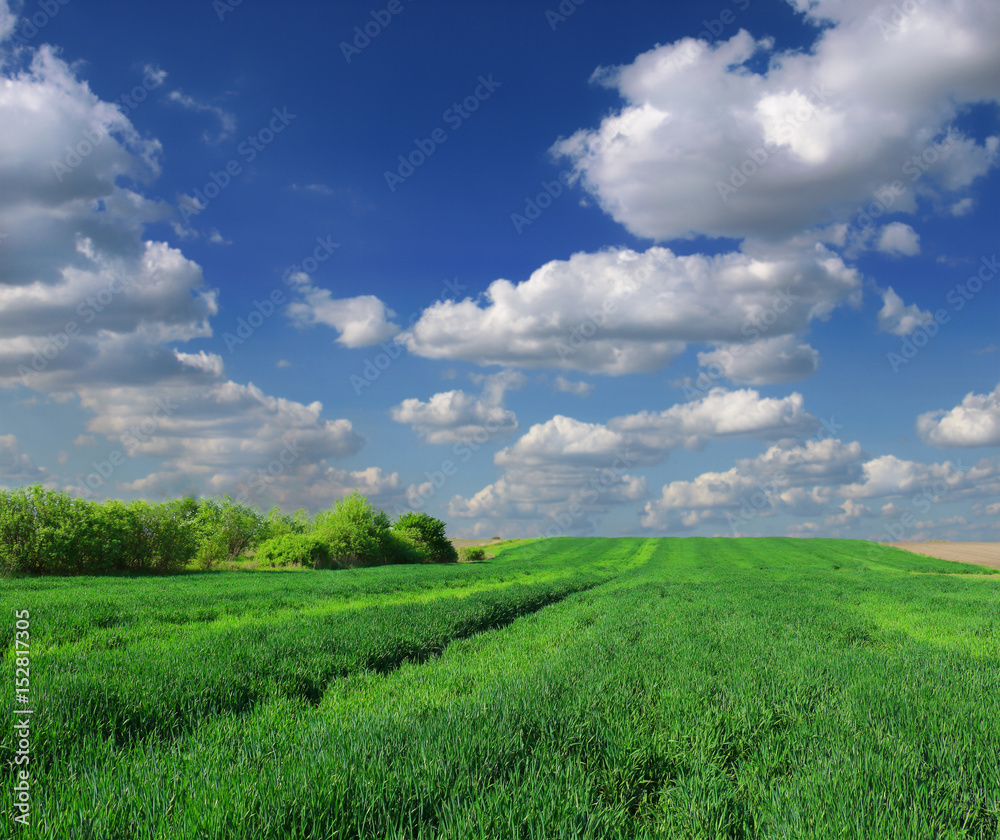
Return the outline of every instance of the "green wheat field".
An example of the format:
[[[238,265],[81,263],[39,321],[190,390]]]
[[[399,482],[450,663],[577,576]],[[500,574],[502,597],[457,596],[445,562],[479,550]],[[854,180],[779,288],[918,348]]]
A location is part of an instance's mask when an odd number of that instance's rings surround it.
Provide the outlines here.
[[[845,540],[562,538],[513,544],[482,563],[382,567],[332,571],[237,571],[175,576],[0,579],[0,627],[3,631],[2,713],[9,722],[15,710],[15,611],[30,611],[31,826],[14,824],[14,733],[7,723],[0,736],[2,836],[94,840],[245,838],[823,838],[1000,838],[1000,591],[995,570],[927,558],[875,544]]]

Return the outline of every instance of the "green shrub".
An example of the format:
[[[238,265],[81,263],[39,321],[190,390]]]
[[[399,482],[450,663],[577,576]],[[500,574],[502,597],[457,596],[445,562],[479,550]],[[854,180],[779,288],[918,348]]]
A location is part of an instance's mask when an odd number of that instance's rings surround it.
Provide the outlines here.
[[[462,549],[462,559],[468,562],[479,562],[486,559],[486,552],[484,547],[480,546],[470,546]]]
[[[256,550],[255,559],[263,566],[281,568],[293,566],[301,566],[311,568],[328,568],[332,559],[330,547],[314,534],[301,534],[289,533],[265,540]]]
[[[243,557],[263,539],[268,536],[266,520],[257,508],[235,501],[227,495],[219,499],[207,498],[200,500],[195,518],[200,538],[195,560],[202,569],[209,569],[218,563],[237,560]]]
[[[310,531],[309,513],[303,508],[298,510],[293,514],[285,514],[278,507],[274,507],[267,514],[265,518],[260,541],[262,544],[266,540],[290,534],[304,534]]]
[[[141,501],[129,503],[110,501],[103,504],[69,497],[66,493],[51,491],[38,485],[11,491],[0,491],[0,571],[34,574],[101,574],[117,572],[167,572],[180,570],[194,555],[197,540],[189,506],[182,502],[154,505]]]
[[[425,562],[457,562],[458,555],[453,545],[446,537],[446,523],[423,512],[408,511],[399,516],[393,526],[393,532],[397,534],[405,534],[419,546],[426,557]]]
[[[333,565],[342,566],[365,566],[380,565],[388,562],[392,551],[390,544],[390,521],[385,511],[374,509],[360,493],[355,491],[337,503],[329,510],[316,515],[313,533],[330,547]]]
[[[426,563],[431,562],[430,557],[424,545],[411,534],[407,532],[398,532],[394,530],[389,533],[386,545],[387,546],[386,563],[403,564]]]

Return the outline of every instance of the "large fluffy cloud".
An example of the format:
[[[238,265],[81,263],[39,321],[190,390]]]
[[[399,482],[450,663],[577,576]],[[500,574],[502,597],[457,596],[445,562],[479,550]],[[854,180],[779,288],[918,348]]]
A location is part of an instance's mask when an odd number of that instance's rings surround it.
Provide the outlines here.
[[[1000,7],[992,0],[954,0],[921,4],[892,24],[895,6],[878,10],[864,3],[794,2],[811,22],[824,25],[810,50],[777,52],[771,39],[756,40],[746,30],[714,45],[689,38],[654,48],[627,65],[597,70],[594,79],[618,92],[625,104],[595,129],[584,129],[556,143],[554,153],[570,159],[575,171],[603,209],[637,235],[661,240],[694,235],[784,238],[810,226],[852,220],[858,206],[871,204],[875,192],[898,180],[905,188],[893,198],[892,210],[914,213],[918,194],[943,194],[965,187],[997,162],[998,138],[979,143],[956,128],[955,119],[968,104],[1000,101]],[[755,73],[748,64],[764,59],[767,70]]]
[[[667,248],[654,247],[642,253],[625,248],[579,254],[545,264],[519,285],[503,279],[492,283],[481,301],[441,301],[425,311],[411,329],[398,337],[413,353],[435,359],[461,359],[477,363],[556,368],[620,375],[657,369],[681,353],[689,342],[744,343],[801,332],[813,318],[826,318],[839,303],[856,299],[860,291],[860,275],[821,244],[810,247],[757,248],[753,253],[679,256]]]
[[[938,447],[1000,446],[1000,385],[991,393],[981,395],[973,393],[967,394],[959,405],[949,410],[932,411],[921,415],[917,421],[917,429],[923,441]]]
[[[78,405],[89,415],[84,442],[110,441],[94,453],[93,472],[57,478],[38,468],[10,434],[0,437],[0,481],[20,483],[40,481],[92,495],[228,492],[261,501],[279,499],[290,504],[330,504],[336,492],[358,485],[376,496],[397,491],[398,477],[375,469],[341,470],[326,462],[355,455],[365,443],[347,420],[325,420],[319,402],[307,405],[265,394],[255,386],[229,381],[218,355],[183,352],[173,345],[212,335],[210,319],[217,311],[216,292],[206,285],[201,268],[170,245],[145,238],[147,224],[168,219],[172,211],[135,191],[139,184],[158,175],[159,143],[139,136],[119,106],[100,100],[47,45],[33,52],[23,48],[18,57],[31,60],[27,68],[0,73],[0,229],[5,233],[0,271],[0,389],[29,388],[45,399]],[[7,5],[0,6],[0,27],[8,27]]]

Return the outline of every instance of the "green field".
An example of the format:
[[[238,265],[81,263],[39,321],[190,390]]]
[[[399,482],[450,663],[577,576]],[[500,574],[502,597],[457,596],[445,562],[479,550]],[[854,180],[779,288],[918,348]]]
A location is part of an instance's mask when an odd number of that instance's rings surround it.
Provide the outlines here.
[[[88,838],[406,838],[1000,838],[1000,590],[993,570],[931,559],[864,542],[780,539],[563,539],[514,545],[485,563],[325,571],[208,573],[171,577],[0,580],[4,649],[0,746],[2,837]],[[30,610],[31,826],[13,824],[15,610]]]

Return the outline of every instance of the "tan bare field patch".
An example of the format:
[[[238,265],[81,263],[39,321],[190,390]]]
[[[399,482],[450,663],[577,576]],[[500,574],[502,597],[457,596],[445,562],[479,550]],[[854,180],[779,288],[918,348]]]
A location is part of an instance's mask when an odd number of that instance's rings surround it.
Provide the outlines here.
[[[945,560],[977,564],[994,568],[1000,569],[1000,543],[980,542],[954,542],[934,541],[932,542],[900,542],[888,544],[912,552]]]

